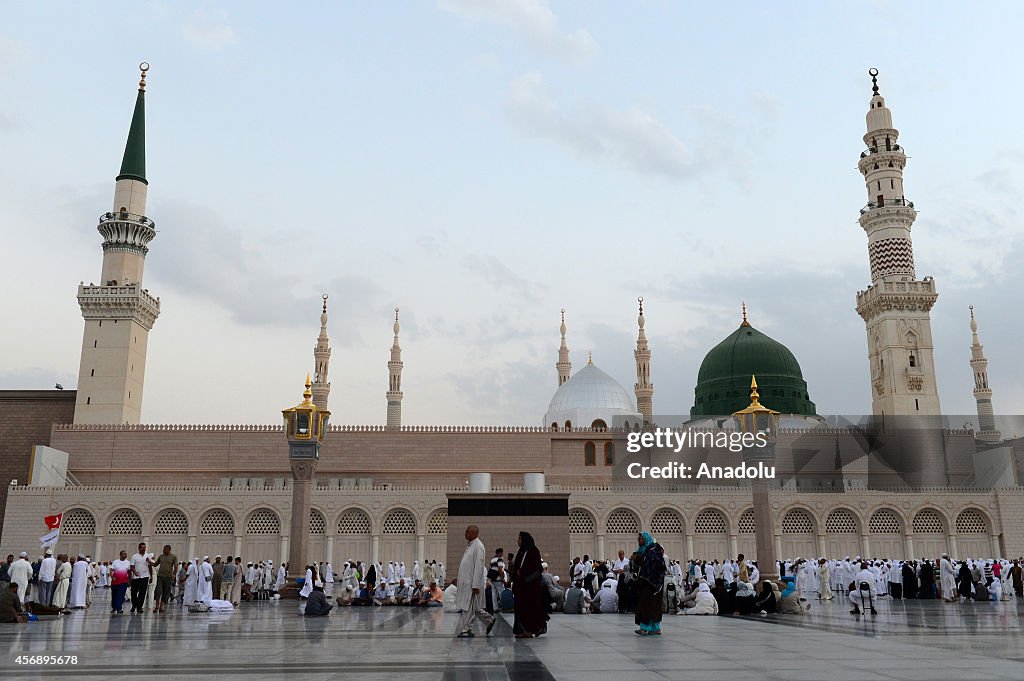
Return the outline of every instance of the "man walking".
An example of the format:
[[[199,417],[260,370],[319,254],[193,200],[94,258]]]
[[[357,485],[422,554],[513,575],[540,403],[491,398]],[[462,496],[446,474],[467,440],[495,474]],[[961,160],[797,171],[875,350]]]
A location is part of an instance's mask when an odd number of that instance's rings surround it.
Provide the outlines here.
[[[158,556],[153,564],[156,574],[156,588],[154,594],[154,607],[153,612],[158,613],[163,612],[167,604],[172,598],[177,565],[177,557],[171,553],[171,545],[164,545],[161,556]]]
[[[222,600],[231,601],[231,593],[236,575],[236,567],[233,560],[233,557],[229,555],[223,567],[222,572],[220,591],[215,597]]]
[[[243,570],[240,557],[235,557],[234,583],[227,598],[233,605],[237,606],[241,599],[243,576]]]
[[[131,557],[131,601],[132,605],[131,614],[143,614],[144,606],[150,578],[150,567],[152,563],[149,556],[146,552],[146,544],[141,542],[138,546],[138,552]],[[78,577],[73,574],[73,580]]]
[[[212,566],[213,571],[212,586],[212,599],[221,599],[221,588],[223,580],[224,569],[225,565],[222,561],[222,556],[216,555],[214,564]]]
[[[478,537],[480,529],[475,525],[468,525],[465,531],[467,546],[459,566],[456,603],[461,610],[457,638],[470,638],[475,636],[472,630],[472,622],[477,619],[486,624],[486,634],[489,635],[496,619],[484,609],[483,604],[487,565],[485,561],[486,551],[484,545]]]
[[[51,606],[55,585],[55,578],[57,566],[56,558],[53,555],[52,549],[47,548],[45,552],[45,556],[40,564],[38,579],[38,589],[37,600],[40,605],[47,606]]]

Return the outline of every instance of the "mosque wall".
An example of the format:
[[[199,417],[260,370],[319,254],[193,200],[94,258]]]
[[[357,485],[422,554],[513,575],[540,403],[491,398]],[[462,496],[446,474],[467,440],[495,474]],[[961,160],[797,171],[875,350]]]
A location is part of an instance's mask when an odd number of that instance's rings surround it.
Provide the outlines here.
[[[287,555],[291,489],[135,486],[10,487],[0,554],[35,551],[44,532],[43,516],[59,512],[66,514],[58,551],[113,558],[120,547],[132,551],[140,540],[156,547],[170,542],[178,556],[242,554],[243,559],[282,561]],[[956,557],[1024,556],[1024,488],[994,490],[940,488],[898,493],[868,490],[844,492],[773,491],[777,553],[781,556],[852,556],[933,558],[945,551]],[[665,546],[671,558],[724,558],[742,553],[754,558],[754,526],[749,490],[733,488],[707,488],[685,493],[653,489],[619,489],[550,485],[549,492],[569,492],[569,554],[613,557],[618,550],[631,551],[639,531],[648,530]],[[466,487],[391,486],[366,489],[314,489],[311,516],[311,560],[330,560],[336,565],[346,560],[443,560],[450,551],[446,495]],[[481,537],[490,550],[496,546],[493,538]]]

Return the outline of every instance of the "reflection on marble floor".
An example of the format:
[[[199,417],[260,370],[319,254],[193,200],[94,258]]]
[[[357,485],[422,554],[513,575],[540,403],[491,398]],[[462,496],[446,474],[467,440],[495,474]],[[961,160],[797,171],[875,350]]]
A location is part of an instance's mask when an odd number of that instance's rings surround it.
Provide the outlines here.
[[[665,617],[662,638],[637,638],[630,615],[553,616],[547,636],[526,642],[511,638],[511,616],[500,622],[490,638],[453,639],[457,615],[411,608],[337,608],[328,618],[304,619],[295,600],[247,604],[232,614],[189,614],[177,608],[170,615],[109,616],[108,593],[100,591],[90,610],[26,625],[0,625],[0,644],[7,654],[3,678],[116,678],[141,670],[158,673],[161,680],[253,677],[260,679],[374,679],[519,681],[629,679],[873,679],[1024,679],[1024,602],[943,604],[935,601],[880,602],[878,617],[853,617],[842,600],[813,605],[810,616],[726,617]],[[78,665],[41,668],[15,664],[16,655],[78,655]]]

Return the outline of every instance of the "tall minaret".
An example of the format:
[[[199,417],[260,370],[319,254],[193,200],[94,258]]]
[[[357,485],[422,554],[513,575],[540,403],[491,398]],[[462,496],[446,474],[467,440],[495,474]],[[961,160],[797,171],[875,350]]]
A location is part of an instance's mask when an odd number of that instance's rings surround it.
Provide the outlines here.
[[[979,425],[978,439],[989,442],[998,442],[1001,438],[1001,434],[996,428],[992,399],[992,391],[989,385],[987,370],[987,361],[977,331],[978,326],[973,311],[973,305],[970,305],[970,326],[972,333],[971,358],[970,363],[974,377],[975,386],[973,393],[976,400]]]
[[[634,354],[636,363],[637,381],[635,385],[635,392],[638,410],[643,417],[644,425],[650,425],[653,420],[653,408],[652,401],[654,386],[650,382],[650,353],[644,327],[645,321],[643,310],[643,298],[639,297],[638,335],[636,347]]]
[[[867,290],[858,292],[856,310],[866,323],[868,354],[872,380],[873,412],[876,416],[895,415],[939,415],[941,411],[936,381],[930,311],[937,298],[933,277],[916,278],[910,229],[916,217],[915,205],[904,196],[903,171],[908,156],[897,142],[899,133],[893,126],[891,113],[879,92],[876,69],[870,69],[873,85],[869,111],[866,116],[867,132],[863,139],[868,148],[862,152],[858,167],[865,179],[869,203],[860,211],[859,223],[867,234],[872,283]]]
[[[331,353],[327,331],[327,306],[328,294],[322,294],[323,303],[322,312],[320,317],[321,327],[314,350],[315,369],[313,381],[311,388],[313,402],[320,410],[327,410],[330,390],[330,383],[328,378],[329,364]]]
[[[145,216],[148,183],[145,171],[145,91],[148,63],[143,62],[135,107],[119,174],[116,179],[113,209],[99,218],[98,230],[102,237],[103,262],[99,285],[79,285],[78,300],[85,322],[74,420],[76,424],[136,424],[140,422],[148,336],[160,312],[160,301],[142,287],[144,263],[149,243],[156,236],[155,223]]]
[[[569,350],[567,346],[566,337],[565,309],[561,309],[561,324],[560,326],[561,340],[556,367],[558,378],[558,385],[560,386],[568,380],[571,374],[572,365],[569,359]]]
[[[399,308],[395,307],[394,338],[388,365],[389,375],[389,388],[386,394],[387,402],[387,420],[386,424],[388,428],[401,428],[401,403],[403,396],[401,389],[401,375],[403,364],[401,357],[401,349],[399,343]]]

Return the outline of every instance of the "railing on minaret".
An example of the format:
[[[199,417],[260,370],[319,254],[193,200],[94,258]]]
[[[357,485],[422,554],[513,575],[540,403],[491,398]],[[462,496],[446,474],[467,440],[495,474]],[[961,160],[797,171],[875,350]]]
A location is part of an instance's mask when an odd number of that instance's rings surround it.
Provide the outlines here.
[[[145,94],[148,63],[139,64],[141,74],[135,105],[120,170],[115,180],[115,192],[112,209],[99,218],[97,229],[102,238],[103,260],[99,283],[78,286],[78,300],[85,323],[74,420],[74,424],[140,424],[148,340],[148,335],[160,313],[160,300],[143,287],[143,271],[150,244],[157,234],[155,223],[145,215],[148,186],[146,174],[145,123]]]
[[[327,411],[330,391],[329,372],[329,364],[331,352],[327,330],[327,323],[328,319],[327,310],[328,294],[322,294],[323,305],[320,320],[321,326],[317,342],[314,348],[314,358],[315,366],[314,377],[311,389],[313,403],[320,409]]]
[[[1001,440],[1001,434],[996,427],[992,397],[992,392],[989,382],[987,370],[987,359],[984,354],[983,346],[979,339],[977,322],[974,313],[974,306],[970,304],[970,326],[972,333],[971,358],[970,363],[974,379],[975,386],[973,393],[976,400],[979,423],[978,439],[988,442],[997,442]]]
[[[560,386],[568,380],[571,374],[572,365],[569,359],[569,350],[567,346],[566,337],[565,308],[561,309],[561,324],[560,326],[561,340],[556,367],[558,378],[558,385]]]
[[[858,166],[866,184],[868,204],[860,210],[859,222],[867,236],[872,285],[857,294],[857,311],[866,325],[874,414],[878,416],[937,416],[941,414],[935,371],[930,311],[938,297],[932,277],[917,278],[911,236],[916,210],[904,193],[903,172],[908,158],[898,142],[899,133],[893,126],[892,115],[879,91],[876,68],[868,72],[872,79],[872,95],[866,119],[867,131],[863,138],[866,148],[861,154]]]
[[[637,408],[643,419],[644,425],[650,425],[653,421],[653,406],[652,401],[654,386],[650,382],[650,352],[645,332],[645,321],[643,309],[643,297],[639,297],[638,334],[636,349],[634,353],[636,365],[637,381],[635,385],[635,392],[637,403]]]
[[[401,375],[404,364],[401,359],[401,348],[399,342],[399,308],[395,307],[394,337],[388,364],[389,378],[389,387],[386,394],[387,402],[387,419],[386,424],[388,428],[400,428],[402,419],[401,404],[403,397],[403,393],[401,389]]]

